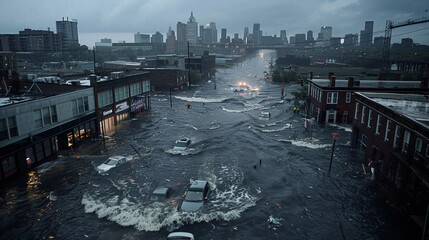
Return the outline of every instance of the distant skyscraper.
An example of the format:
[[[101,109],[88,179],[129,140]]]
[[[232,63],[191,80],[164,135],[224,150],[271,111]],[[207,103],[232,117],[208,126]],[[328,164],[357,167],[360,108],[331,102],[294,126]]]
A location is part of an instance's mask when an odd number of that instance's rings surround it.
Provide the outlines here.
[[[141,34],[140,32],[136,32],[138,33],[134,34],[134,42],[137,43],[149,43],[150,41],[150,35],[148,34]]]
[[[211,28],[209,26],[208,28],[204,28],[203,31],[203,35],[202,40],[204,44],[208,44],[213,43],[213,32]]]
[[[156,32],[156,33],[152,35],[151,40],[152,43],[163,43],[163,36],[160,32]]]
[[[287,39],[286,30],[281,30],[280,33],[280,37],[283,44],[287,43],[288,42]]]
[[[169,53],[175,53],[176,49],[176,40],[175,33],[174,31],[170,31],[170,33],[166,40],[166,52]]]
[[[312,46],[314,42],[313,31],[309,30],[308,32],[307,30],[307,39],[308,45]]]
[[[328,26],[324,26],[322,27],[321,28],[320,34],[321,32],[322,34],[322,38],[323,44],[321,44],[325,47],[326,47],[330,46],[330,39],[332,36],[332,27]]]
[[[372,21],[366,21],[365,24],[365,29],[360,31],[360,46],[364,48],[369,48],[372,46],[373,34],[373,26],[374,22]]]
[[[298,47],[304,47],[306,44],[306,34],[304,33],[300,34],[295,34],[295,46]]]
[[[186,24],[179,22],[177,24],[177,51],[180,53],[182,53],[186,47]]]
[[[259,45],[260,43],[261,36],[260,33],[260,25],[259,23],[255,23],[253,26],[253,39],[254,45]]]
[[[68,17],[65,21],[63,17],[61,21],[56,21],[56,26],[57,34],[61,35],[62,43],[62,49],[66,49],[73,46],[79,46],[78,32],[77,25],[77,20],[68,21]]]
[[[222,43],[226,43],[227,39],[226,41],[227,34],[227,30],[226,28],[222,28],[221,31],[221,35],[220,42]]]
[[[197,44],[198,24],[196,21],[195,17],[193,16],[193,12],[191,12],[191,17],[190,15],[189,20],[186,26],[186,38],[187,40],[191,46],[195,46]]]
[[[344,40],[343,47],[348,48],[353,48],[357,46],[358,44],[358,34],[346,34],[344,38]]]
[[[216,43],[217,41],[217,34],[216,23],[214,22],[210,22],[210,24],[209,25],[212,30],[212,41]]]
[[[244,44],[247,44],[247,39],[249,34],[249,30],[248,27],[245,27],[244,29],[244,33],[243,38]]]
[[[239,38],[239,34],[238,33],[234,33],[234,39],[238,39]]]
[[[171,27],[170,25],[167,33],[167,38],[170,36],[172,31]]]
[[[202,38],[203,37],[204,29],[204,25],[200,25],[199,28],[199,37]]]

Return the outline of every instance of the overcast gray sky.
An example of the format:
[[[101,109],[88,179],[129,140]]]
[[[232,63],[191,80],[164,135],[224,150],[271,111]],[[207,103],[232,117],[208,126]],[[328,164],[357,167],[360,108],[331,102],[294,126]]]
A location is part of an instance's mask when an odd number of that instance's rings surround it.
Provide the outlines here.
[[[374,32],[384,30],[386,20],[401,21],[414,18],[429,17],[429,0],[292,0],[216,0],[212,1],[198,0],[50,0],[0,0],[4,3],[0,9],[0,33],[17,33],[25,28],[38,29],[49,29],[56,31],[54,22],[66,17],[78,20],[78,24],[80,43],[91,46],[102,37],[112,38],[115,42],[119,40],[133,41],[133,32],[154,33],[158,31],[165,34],[170,25],[174,31],[178,21],[187,22],[192,10],[199,25],[216,22],[219,36],[221,28],[227,28],[228,35],[238,32],[241,38],[246,25],[252,33],[253,23],[259,22],[264,35],[279,35],[280,29],[286,29],[288,37],[297,33],[305,33],[309,30],[313,31],[316,38],[321,26],[333,26],[333,36],[343,37],[348,33],[360,33],[366,20],[374,20]],[[401,38],[410,37],[420,43],[429,44],[429,23],[426,23],[393,30],[393,42],[398,42]],[[379,35],[384,35],[381,31]]]

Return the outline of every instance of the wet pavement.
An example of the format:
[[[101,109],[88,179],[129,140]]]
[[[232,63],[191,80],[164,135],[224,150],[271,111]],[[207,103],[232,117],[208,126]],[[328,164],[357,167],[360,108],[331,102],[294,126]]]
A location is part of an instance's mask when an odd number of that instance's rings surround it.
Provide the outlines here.
[[[292,92],[301,88],[298,84],[286,85],[286,101],[280,100],[281,86],[265,80],[263,71],[268,71],[269,62],[276,57],[273,51],[262,51],[258,54],[244,59],[229,69],[218,69],[215,90],[211,82],[173,93],[172,108],[167,92],[152,93],[152,110],[136,118],[124,121],[106,139],[105,148],[102,141],[92,142],[82,146],[71,155],[66,151],[56,160],[44,164],[25,175],[2,184],[0,195],[5,200],[0,209],[0,239],[163,239],[172,231],[190,231],[199,239],[402,239],[410,235],[411,230],[403,227],[388,204],[381,204],[375,190],[371,188],[370,177],[362,171],[362,154],[350,147],[351,125],[320,125],[309,119],[309,129],[304,128],[305,115],[302,110],[298,115],[292,112]],[[199,212],[185,212],[178,210],[191,179],[208,180],[211,189],[208,200]],[[95,168],[112,155],[135,156],[131,160],[101,175]],[[171,198],[161,202],[150,202],[151,192],[160,185],[172,188]],[[183,137],[191,138],[192,143],[187,151],[172,151],[175,141]],[[340,139],[336,141],[332,170],[328,173],[332,145],[331,132],[340,132]],[[267,222],[270,215],[279,220],[280,226],[274,229]],[[246,82],[251,88],[234,92],[240,82]],[[261,117],[261,112],[270,112],[271,118]],[[135,147],[142,156],[136,156]],[[185,106],[191,104],[190,110]]]

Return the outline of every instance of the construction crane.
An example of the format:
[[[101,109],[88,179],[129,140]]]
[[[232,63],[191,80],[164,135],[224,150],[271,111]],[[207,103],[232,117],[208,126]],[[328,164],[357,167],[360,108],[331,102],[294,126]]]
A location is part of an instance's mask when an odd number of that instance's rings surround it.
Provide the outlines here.
[[[406,26],[429,22],[429,18],[425,17],[421,17],[423,18],[413,19],[409,19],[405,21],[394,23],[393,21],[389,20],[386,21],[385,36],[382,55],[382,60],[383,66],[381,70],[381,74],[383,74],[385,78],[386,77],[390,69],[389,61],[390,53],[390,48],[392,32],[393,29]]]

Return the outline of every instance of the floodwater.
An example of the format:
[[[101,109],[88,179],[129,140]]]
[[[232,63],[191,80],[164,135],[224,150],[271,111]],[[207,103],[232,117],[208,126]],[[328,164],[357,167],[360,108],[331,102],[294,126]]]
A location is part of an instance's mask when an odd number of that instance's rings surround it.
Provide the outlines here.
[[[372,190],[369,176],[362,170],[362,154],[350,147],[351,125],[320,125],[309,119],[308,130],[304,129],[305,115],[302,110],[296,115],[291,109],[293,102],[291,93],[302,87],[297,84],[285,85],[286,101],[280,100],[281,85],[264,80],[264,71],[268,71],[269,62],[276,59],[274,51],[262,51],[240,61],[231,68],[218,69],[215,90],[212,82],[173,93],[171,108],[168,92],[152,93],[152,109],[139,117],[122,122],[107,139],[105,148],[101,153],[95,149],[103,149],[101,141],[85,146],[73,156],[60,156],[57,160],[44,164],[27,174],[2,185],[0,194],[5,200],[0,209],[0,239],[163,239],[172,231],[192,232],[197,239],[402,239],[410,233],[399,227],[388,204],[379,204],[376,192]],[[208,200],[200,211],[191,213],[178,210],[191,179],[208,180],[211,189]],[[100,174],[95,168],[112,155],[136,156],[133,160],[112,169],[105,174]],[[150,195],[157,186],[171,187],[173,196],[162,202],[150,202]],[[184,137],[190,138],[192,142],[187,151],[172,151],[175,141]],[[336,142],[331,173],[328,172],[332,148],[331,132],[340,132],[341,136]],[[266,222],[270,215],[277,218],[281,225],[274,229]],[[234,92],[240,82],[246,82],[255,91],[246,90]],[[271,118],[260,117],[261,112],[270,112]],[[142,155],[137,157],[132,146]],[[191,108],[185,107],[189,101]]]

